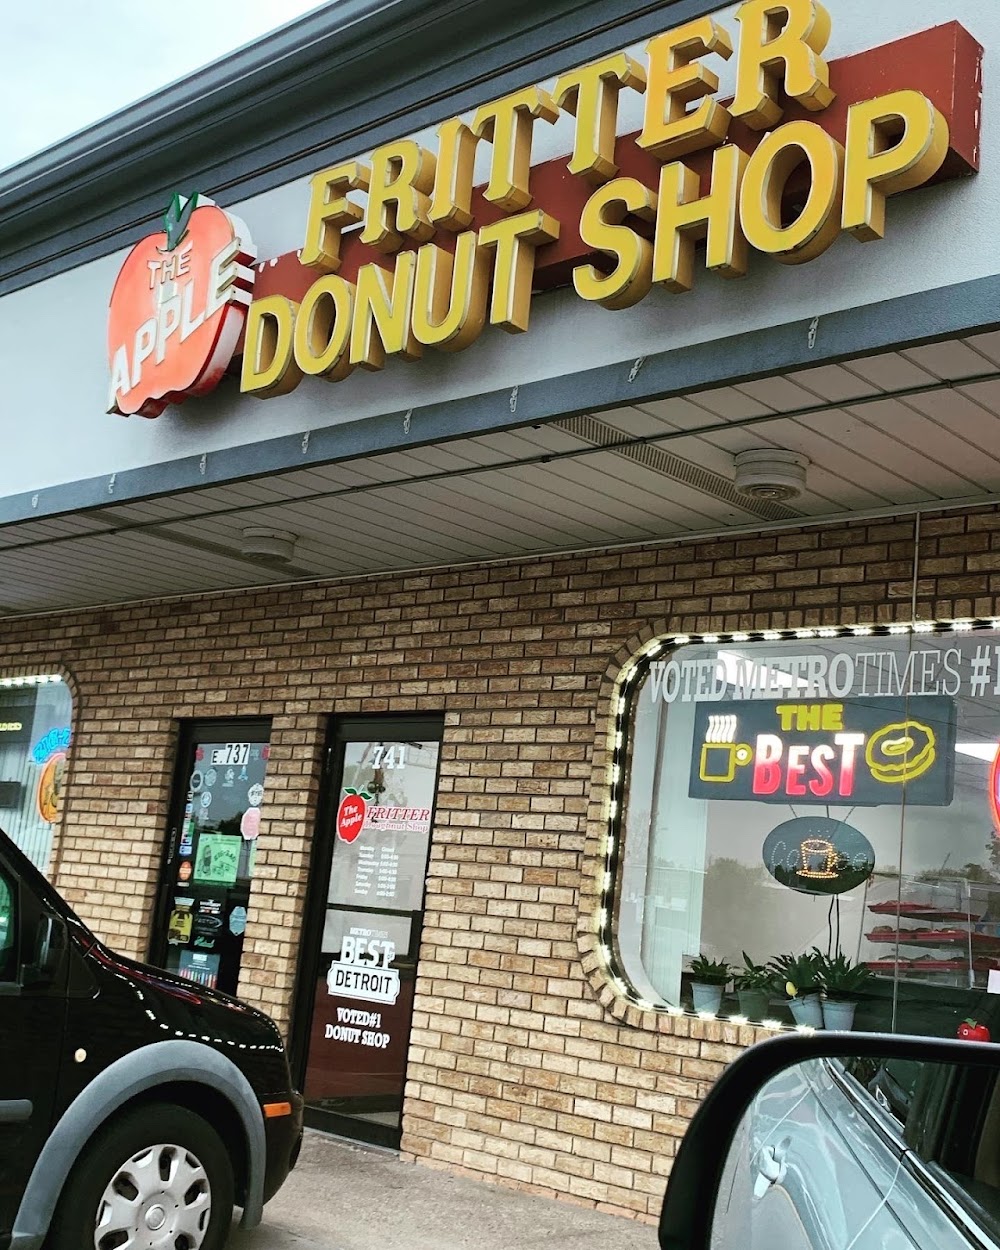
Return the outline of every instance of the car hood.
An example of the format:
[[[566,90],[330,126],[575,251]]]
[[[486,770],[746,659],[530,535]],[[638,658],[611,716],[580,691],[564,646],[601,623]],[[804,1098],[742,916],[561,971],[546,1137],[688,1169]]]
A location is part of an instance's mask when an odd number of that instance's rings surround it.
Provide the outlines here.
[[[202,986],[166,970],[147,965],[118,954],[94,937],[84,957],[103,972],[132,988],[146,1005],[147,1014],[153,1022],[177,1032],[187,1023],[192,1033],[203,1034],[209,1020],[220,1041],[246,1042],[260,1046],[282,1045],[280,1033],[273,1021],[264,1012],[218,990]]]

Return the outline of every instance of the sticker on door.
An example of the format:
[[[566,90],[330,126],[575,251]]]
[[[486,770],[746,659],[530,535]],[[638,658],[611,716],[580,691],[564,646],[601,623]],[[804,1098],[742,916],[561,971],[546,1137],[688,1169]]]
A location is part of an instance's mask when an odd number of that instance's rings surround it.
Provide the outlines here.
[[[393,941],[379,937],[361,936],[372,932],[352,929],[351,934],[343,936],[340,959],[332,961],[327,977],[328,993],[333,996],[394,1005],[400,992],[399,972],[389,966],[395,958],[396,950]]]

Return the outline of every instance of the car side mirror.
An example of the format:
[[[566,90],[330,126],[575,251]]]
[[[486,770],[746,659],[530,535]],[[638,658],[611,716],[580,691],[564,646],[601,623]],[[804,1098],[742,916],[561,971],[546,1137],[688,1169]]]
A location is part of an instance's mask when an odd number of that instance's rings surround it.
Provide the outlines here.
[[[50,983],[57,977],[61,964],[65,944],[63,940],[62,928],[59,919],[49,914],[43,914],[38,919],[31,961],[25,964],[22,970],[21,983],[24,988],[42,986]]]
[[[992,1245],[1000,1233],[1000,1046],[987,1043],[875,1034],[783,1035],[751,1047],[723,1072],[693,1117],[673,1163],[659,1224],[660,1250],[811,1250],[823,1246],[966,1245],[970,1227]]]

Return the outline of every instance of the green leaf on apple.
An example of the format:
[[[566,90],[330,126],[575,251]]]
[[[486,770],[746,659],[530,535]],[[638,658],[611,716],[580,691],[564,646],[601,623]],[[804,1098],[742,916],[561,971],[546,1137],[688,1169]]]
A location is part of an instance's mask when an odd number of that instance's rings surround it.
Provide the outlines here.
[[[188,224],[198,201],[197,192],[186,199],[175,193],[163,217],[163,222],[167,237],[166,251],[172,251],[180,244],[187,232]]]

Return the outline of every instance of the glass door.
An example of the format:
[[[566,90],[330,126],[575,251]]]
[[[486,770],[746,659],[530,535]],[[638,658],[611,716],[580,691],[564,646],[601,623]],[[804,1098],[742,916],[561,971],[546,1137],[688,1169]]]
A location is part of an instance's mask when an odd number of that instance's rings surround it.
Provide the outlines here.
[[[194,722],[182,728],[177,768],[149,961],[196,983],[235,995],[238,987],[268,763],[270,727],[267,721],[233,721],[225,722]]]
[[[366,718],[339,723],[329,758],[329,779],[315,860],[300,985],[297,1037],[300,1078],[307,1105],[307,1123],[378,1144],[398,1145],[415,981],[440,754],[442,719],[400,721],[393,718]]]

